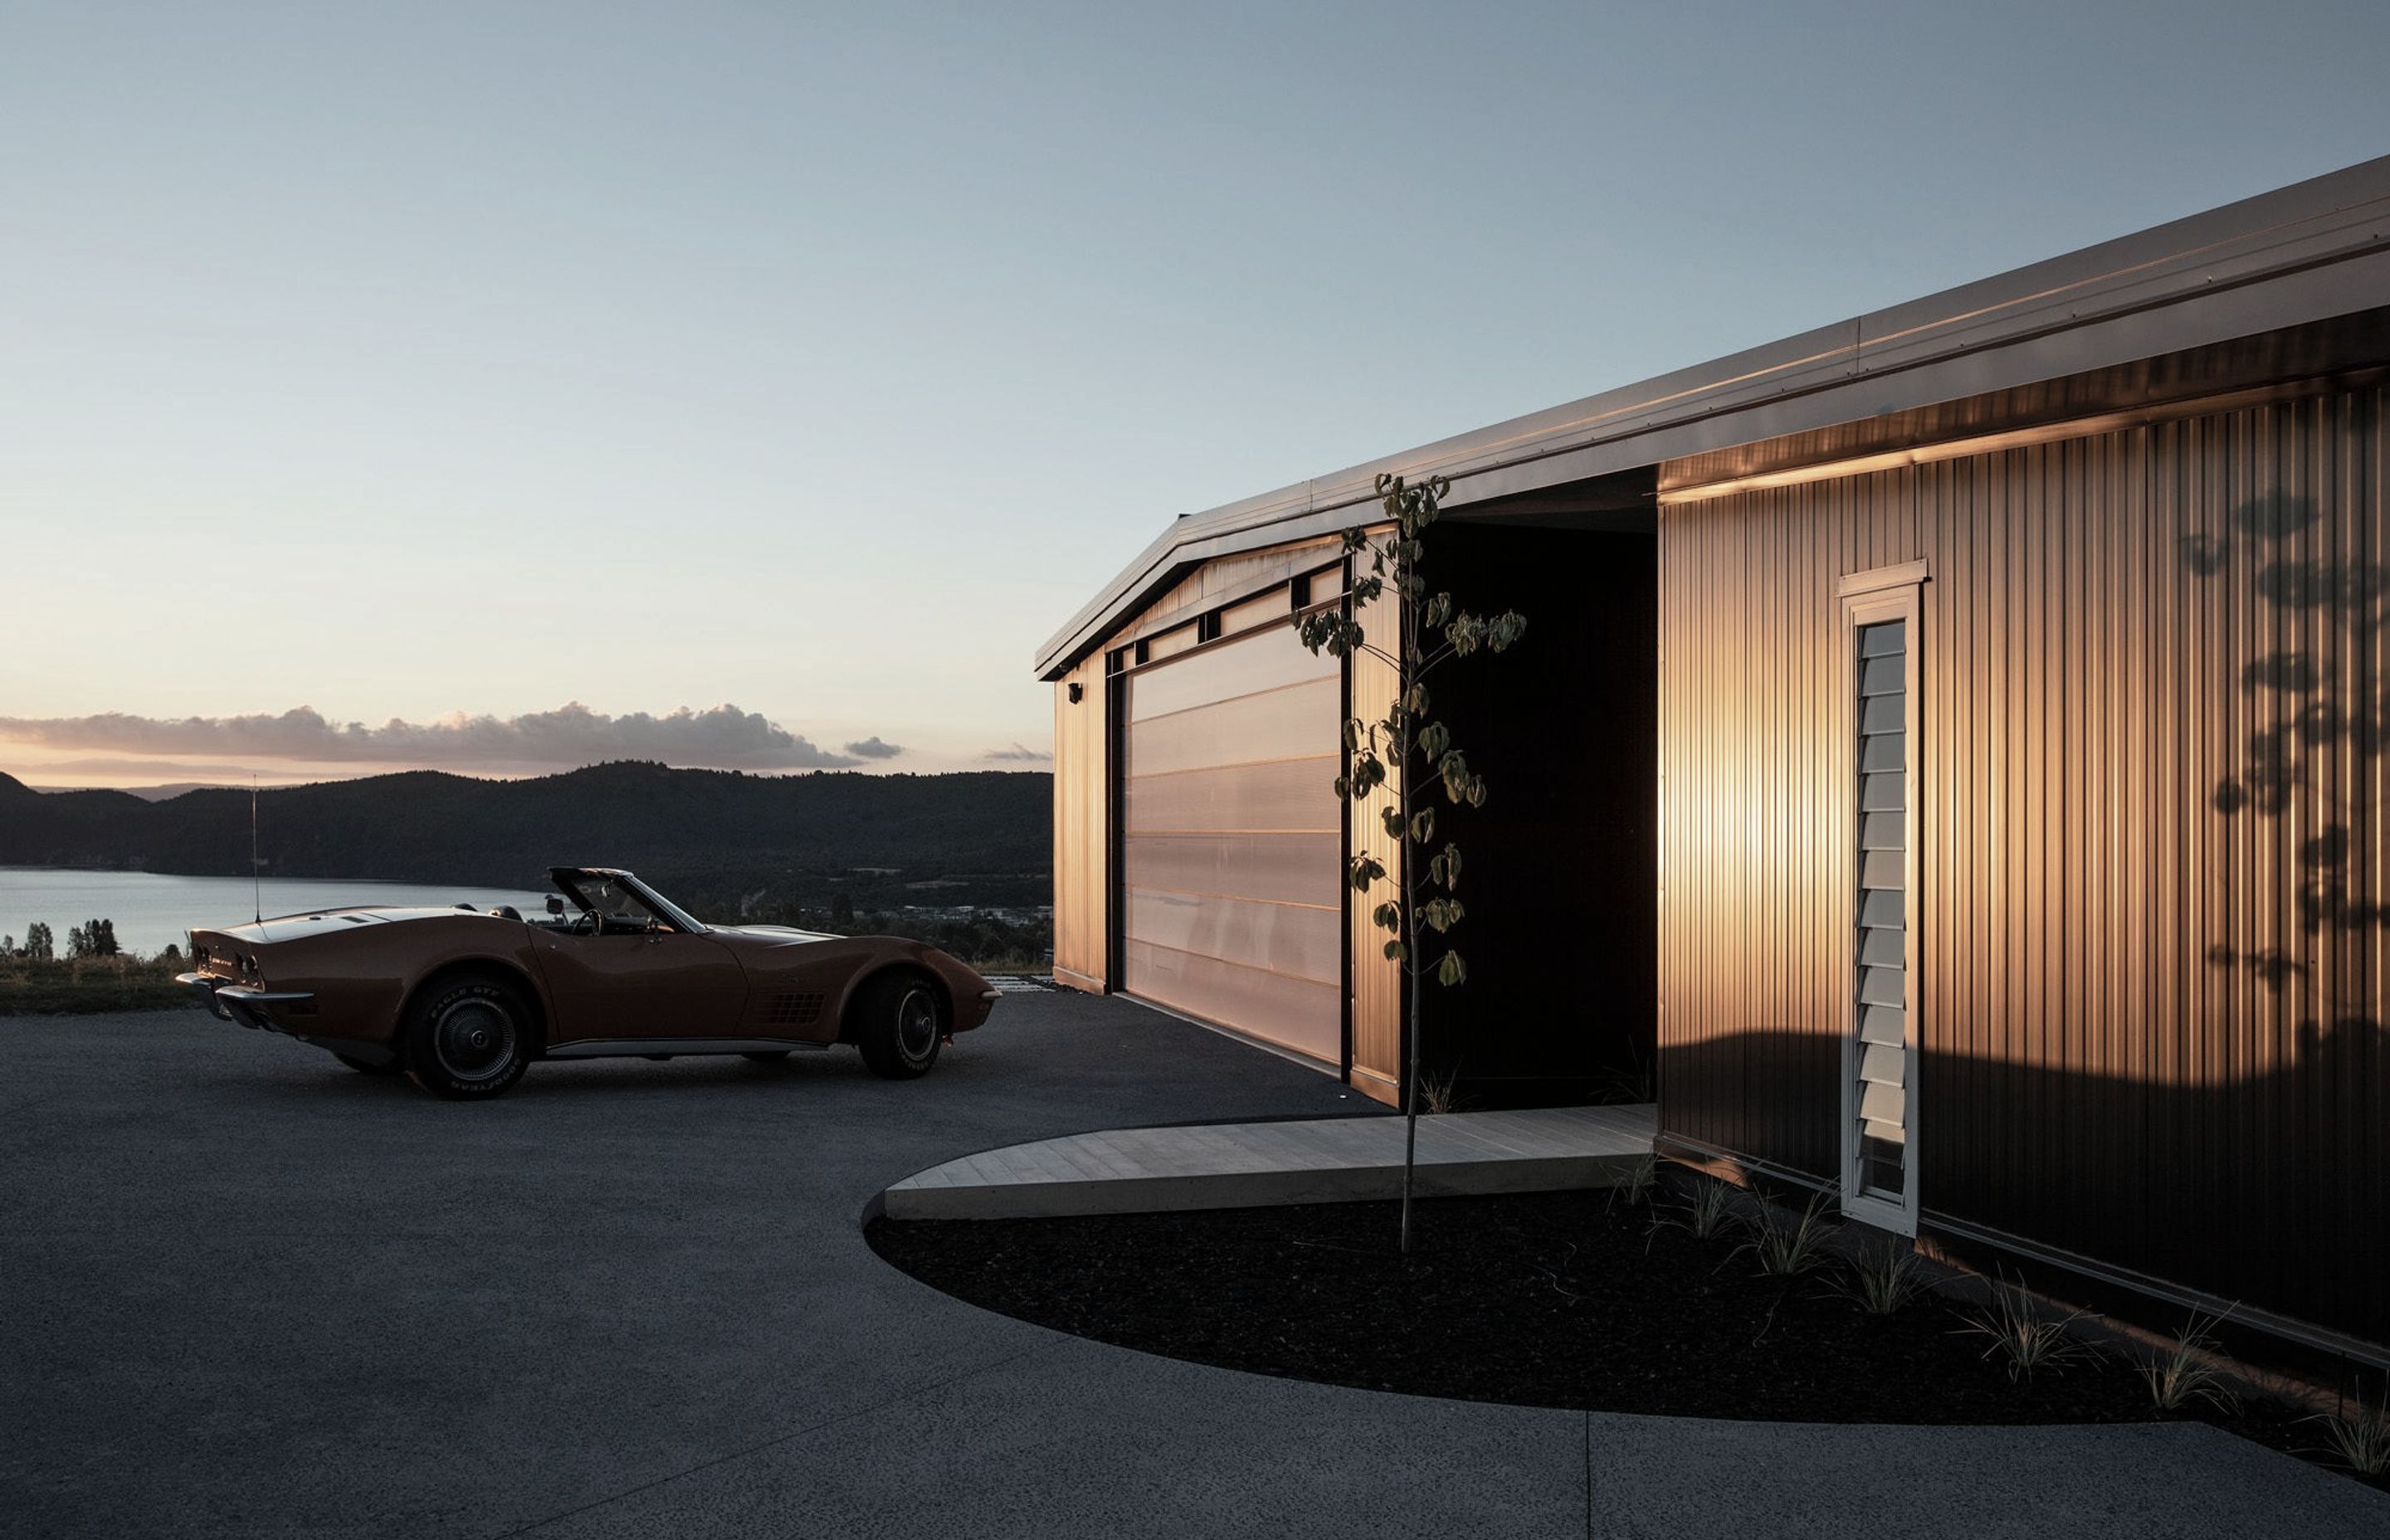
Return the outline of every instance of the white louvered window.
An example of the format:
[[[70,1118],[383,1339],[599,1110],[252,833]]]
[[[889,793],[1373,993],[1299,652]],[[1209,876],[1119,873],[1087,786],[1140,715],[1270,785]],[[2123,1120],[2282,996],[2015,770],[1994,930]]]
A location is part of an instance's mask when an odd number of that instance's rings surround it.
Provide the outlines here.
[[[1915,564],[1843,579],[1843,619],[1848,665],[1850,872],[1841,1148],[1844,1210],[1857,1219],[1914,1235],[1917,1213],[1919,1022],[1918,790],[1920,782],[1918,630],[1922,565]]]
[[[1899,1200],[1906,1189],[1907,980],[1907,802],[1906,621],[1892,621],[1859,626],[1858,905],[1857,947],[1857,1039],[1853,1050],[1857,1188]]]

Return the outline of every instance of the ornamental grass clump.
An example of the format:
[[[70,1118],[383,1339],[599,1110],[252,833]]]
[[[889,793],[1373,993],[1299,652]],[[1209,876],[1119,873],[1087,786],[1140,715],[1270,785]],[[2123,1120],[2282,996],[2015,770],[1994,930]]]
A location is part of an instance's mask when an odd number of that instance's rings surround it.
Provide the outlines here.
[[[1723,1233],[1732,1222],[1731,1203],[1734,1190],[1728,1184],[1714,1179],[1699,1179],[1690,1198],[1682,1203],[1669,1205],[1667,1213],[1655,1214],[1651,1226],[1654,1232],[1664,1227],[1683,1229],[1698,1239],[1710,1239]]]
[[[1440,1077],[1430,1074],[1420,1075],[1418,1086],[1418,1101],[1423,1110],[1432,1115],[1442,1115],[1462,1110],[1463,1100],[1458,1090],[1458,1069]]]
[[[2323,1425],[2327,1452],[2354,1473],[2374,1481],[2390,1477],[2390,1387],[2385,1387],[2384,1405],[2379,1408],[2366,1406],[2360,1399],[2352,1411],[2333,1416],[2319,1416],[2311,1419]]]
[[[1614,1208],[1622,1200],[1629,1209],[1649,1205],[1657,1176],[1657,1159],[1651,1155],[1645,1155],[1637,1160],[1627,1170],[1623,1179],[1609,1188],[1608,1206]]]
[[[2153,1405],[2164,1411],[2183,1411],[2201,1400],[2225,1412],[2238,1407],[2238,1397],[2217,1361],[2217,1346],[2215,1334],[2231,1312],[2208,1315],[2193,1310],[2183,1331],[2170,1348],[2153,1354],[2139,1365],[2139,1371],[2150,1391]]]
[[[1829,1287],[1870,1315],[1894,1315],[1927,1292],[1930,1286],[1920,1259],[1910,1248],[1888,1242],[1881,1246],[1865,1247],[1842,1262]]]
[[[1751,1252],[1761,1276],[1792,1277],[1810,1271],[1825,1261],[1825,1245],[1833,1229],[1827,1217],[1828,1197],[1821,1193],[1813,1199],[1796,1220],[1785,1221],[1773,1207],[1763,1203],[1756,1220],[1749,1222],[1750,1238],[1728,1257]]]
[[[1962,1334],[1981,1335],[1988,1340],[1981,1357],[2001,1364],[2011,1380],[2029,1380],[2042,1370],[2060,1374],[2067,1365],[2089,1359],[2091,1351],[2071,1332],[2082,1311],[2054,1320],[2042,1314],[2032,1295],[2020,1284],[2002,1279],[1992,1282],[1989,1308],[1962,1314]]]

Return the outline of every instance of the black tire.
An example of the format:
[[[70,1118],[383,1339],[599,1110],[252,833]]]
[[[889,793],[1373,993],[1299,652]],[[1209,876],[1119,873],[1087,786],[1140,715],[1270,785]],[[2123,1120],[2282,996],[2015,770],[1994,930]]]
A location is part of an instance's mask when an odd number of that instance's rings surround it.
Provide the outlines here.
[[[422,994],[410,1005],[402,1030],[408,1075],[422,1090],[444,1099],[479,1100],[504,1095],[522,1075],[532,1055],[531,1015],[514,988],[499,977],[468,974]]]
[[[752,1062],[759,1064],[778,1064],[790,1058],[791,1051],[786,1050],[779,1051],[761,1051],[744,1052],[739,1056]]]
[[[396,1059],[384,1062],[377,1063],[347,1055],[335,1052],[332,1056],[341,1064],[357,1072],[376,1076],[395,1074],[401,1072],[403,1066]]]
[[[919,1078],[933,1067],[947,1029],[947,1015],[942,994],[930,979],[915,973],[889,973],[871,979],[858,991],[850,1008],[851,1034],[870,1071],[880,1077],[902,1080]]]

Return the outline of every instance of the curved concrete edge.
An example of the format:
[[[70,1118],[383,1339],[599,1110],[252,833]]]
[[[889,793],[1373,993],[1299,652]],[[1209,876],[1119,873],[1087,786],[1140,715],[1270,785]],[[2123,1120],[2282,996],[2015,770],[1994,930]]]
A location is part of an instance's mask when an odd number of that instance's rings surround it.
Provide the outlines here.
[[[879,1212],[894,1220],[1054,1217],[1390,1200],[1400,1196],[1405,1140],[1400,1119],[1192,1125],[1092,1132],[977,1152],[918,1172],[881,1192]],[[1425,1197],[1463,1196],[1600,1188],[1632,1180],[1651,1158],[1652,1117],[1648,1107],[1612,1107],[1443,1115],[1420,1120],[1413,1192]]]

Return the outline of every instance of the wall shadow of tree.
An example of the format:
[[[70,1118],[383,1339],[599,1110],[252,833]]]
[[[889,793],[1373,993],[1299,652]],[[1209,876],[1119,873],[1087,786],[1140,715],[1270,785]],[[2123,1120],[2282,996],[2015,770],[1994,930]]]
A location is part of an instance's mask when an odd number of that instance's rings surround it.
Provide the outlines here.
[[[2185,568],[2204,584],[2245,581],[2260,635],[2275,637],[2274,648],[2242,665],[2235,681],[2256,724],[2243,741],[2241,766],[2214,786],[2211,805],[2225,820],[2288,824],[2290,866],[2271,885],[2253,873],[2229,890],[2228,931],[2246,942],[2270,913],[2286,918],[2269,945],[2213,939],[2204,955],[2211,969],[2253,979],[2277,1005],[2272,1072],[2244,1088],[2270,1097],[2287,1121],[2249,1154],[2278,1172],[2274,1197],[2309,1206],[2310,1234],[2281,1238],[2297,1248],[2334,1248],[2356,1253],[2339,1260],[2378,1278],[2390,1216],[2380,1212],[2385,1033],[2371,999],[2382,937],[2390,925],[2371,857],[2380,829],[2379,764],[2390,748],[2390,682],[2383,674],[2384,629],[2390,624],[2390,566],[2313,552],[2342,533],[2309,497],[2280,495],[2242,502],[2222,533],[2185,536],[2180,552]],[[2378,1336],[2389,1322],[2379,1288],[2372,1307],[2342,1323]],[[2357,507],[2344,517],[2368,520],[2373,511]],[[2338,1202],[2317,1189],[2336,1187]]]
[[[2390,746],[2390,692],[2382,674],[2382,634],[2390,618],[2390,569],[2378,564],[2300,555],[2296,541],[2319,522],[2319,507],[2309,497],[2276,497],[2246,501],[2231,516],[2229,533],[2187,535],[2181,544],[2184,565],[2204,583],[2225,580],[2247,567],[2254,600],[2305,635],[2320,621],[2322,648],[2272,650],[2243,666],[2238,683],[2264,723],[2246,738],[2242,767],[2216,785],[2212,805],[2227,819],[2306,817],[2322,821],[2297,844],[2294,908],[2306,944],[2297,951],[2280,945],[2242,950],[2218,940],[2206,952],[2211,968],[2246,970],[2277,997],[2294,981],[2321,993],[2334,1033],[2378,1031],[2381,1023],[2343,997],[2337,969],[2318,975],[2317,949],[2333,936],[2356,938],[2366,956],[2358,977],[2369,976],[2373,938],[2390,928],[2390,905],[2365,894],[2355,858],[2371,846],[2380,815],[2371,769]],[[2348,773],[2330,777],[2319,772],[2342,754]],[[2316,1020],[2302,1022],[2302,1037],[2317,1036]]]

